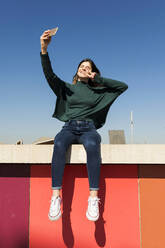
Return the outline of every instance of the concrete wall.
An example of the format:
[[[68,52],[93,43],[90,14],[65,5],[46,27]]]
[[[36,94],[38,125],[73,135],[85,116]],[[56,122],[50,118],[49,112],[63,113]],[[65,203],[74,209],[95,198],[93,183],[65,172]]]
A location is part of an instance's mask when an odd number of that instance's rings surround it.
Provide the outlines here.
[[[100,211],[100,219],[95,223],[88,221],[85,215],[89,190],[88,180],[86,168],[86,156],[85,151],[82,145],[72,145],[68,151],[67,156],[67,161],[64,175],[62,195],[63,199],[62,205],[63,211],[62,218],[55,222],[48,221],[48,213],[51,195],[51,159],[53,147],[48,145],[44,146],[26,145],[19,146],[13,145],[0,145],[0,152],[0,243],[0,248],[43,248],[47,247],[52,248],[61,248],[65,247],[70,248],[98,247],[117,248],[160,248],[165,247],[164,225],[165,219],[165,202],[164,198],[165,192],[165,145],[101,145],[102,162],[100,186],[99,196],[101,200]]]
[[[140,145],[131,144],[133,145],[116,145],[102,144],[101,147],[102,160],[102,164],[119,164],[117,163],[126,164],[165,164],[165,144],[156,145],[152,144],[148,145],[138,144]],[[53,150],[53,145],[0,145],[0,163],[14,163],[21,164],[19,163],[28,164],[40,164],[51,163],[52,154]],[[71,164],[86,163],[86,153],[83,145],[72,145],[68,150],[66,157],[66,162]]]

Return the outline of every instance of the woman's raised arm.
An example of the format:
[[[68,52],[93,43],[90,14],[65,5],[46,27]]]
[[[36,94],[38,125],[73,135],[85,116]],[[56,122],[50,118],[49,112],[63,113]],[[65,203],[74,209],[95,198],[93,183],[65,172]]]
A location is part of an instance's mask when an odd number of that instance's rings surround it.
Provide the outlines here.
[[[41,54],[40,52],[41,58],[41,62],[44,74],[47,81],[49,85],[55,94],[60,97],[61,93],[62,86],[63,87],[64,87],[66,83],[59,78],[58,77],[53,71],[52,68],[51,64],[47,50],[48,46],[51,41],[51,37],[50,32],[52,31],[48,30],[42,34],[40,38],[41,48]]]

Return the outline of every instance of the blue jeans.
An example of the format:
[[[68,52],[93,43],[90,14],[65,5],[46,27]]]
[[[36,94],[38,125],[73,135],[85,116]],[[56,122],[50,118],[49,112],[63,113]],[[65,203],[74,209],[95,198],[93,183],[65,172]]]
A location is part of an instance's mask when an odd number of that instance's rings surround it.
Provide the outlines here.
[[[82,121],[74,120],[70,120],[65,123],[60,132],[55,136],[54,145],[54,149],[53,153],[51,170],[52,178],[52,189],[62,189],[62,182],[65,164],[66,163],[65,158],[66,152],[69,146],[74,143],[79,144],[83,144],[87,154],[87,166],[89,185],[90,190],[98,190],[99,188],[100,171],[101,161],[100,145],[101,141],[101,135],[97,132],[93,122],[84,120]]]

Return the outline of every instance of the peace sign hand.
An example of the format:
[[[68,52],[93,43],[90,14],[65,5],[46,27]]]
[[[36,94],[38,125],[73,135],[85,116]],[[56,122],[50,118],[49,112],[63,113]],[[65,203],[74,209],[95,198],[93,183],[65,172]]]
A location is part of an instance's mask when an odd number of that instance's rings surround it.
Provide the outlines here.
[[[90,71],[87,73],[88,77],[89,78],[93,81],[96,74],[96,72],[90,72]]]

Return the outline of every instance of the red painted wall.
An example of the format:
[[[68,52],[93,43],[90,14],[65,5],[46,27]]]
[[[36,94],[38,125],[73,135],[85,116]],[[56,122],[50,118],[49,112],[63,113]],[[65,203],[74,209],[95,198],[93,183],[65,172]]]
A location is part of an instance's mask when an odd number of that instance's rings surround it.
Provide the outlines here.
[[[69,165],[71,166],[66,166],[64,175],[62,196],[63,200],[63,217],[57,221],[53,222],[48,220],[48,213],[51,195],[51,176],[50,166],[32,166],[31,169],[30,196],[30,248],[43,248],[47,247],[52,248],[56,247],[60,248],[64,247],[71,248],[105,247],[110,248],[140,248],[139,208],[138,199],[138,182],[137,165],[122,165],[102,166],[101,171],[101,176],[99,196],[101,200],[100,210],[101,218],[95,223],[91,222],[87,220],[85,214],[87,206],[87,201],[89,192],[88,187],[89,187],[87,175],[86,166],[76,165]]]

